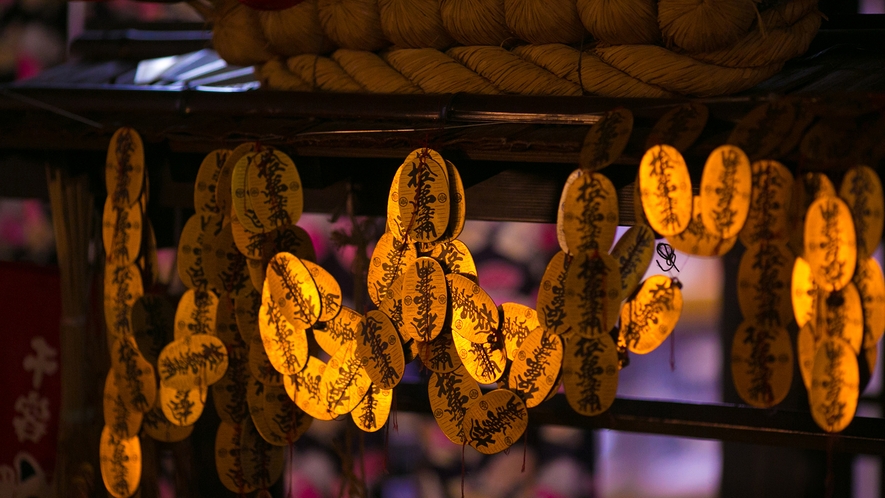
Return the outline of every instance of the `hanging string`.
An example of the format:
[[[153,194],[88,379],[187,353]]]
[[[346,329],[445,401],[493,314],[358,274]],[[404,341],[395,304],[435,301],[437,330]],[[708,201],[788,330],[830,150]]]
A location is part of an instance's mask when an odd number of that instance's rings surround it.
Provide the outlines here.
[[[360,483],[361,485],[360,496],[366,496],[368,488],[367,487],[367,482],[365,460],[365,433],[361,431],[359,433],[359,447],[360,469]]]
[[[389,474],[389,443],[390,423],[389,419],[388,422],[385,426],[384,443],[384,469],[385,473]]]
[[[464,498],[465,494],[465,477],[466,471],[465,460],[466,444],[466,439],[462,442],[461,465],[461,498]]]
[[[288,489],[287,498],[294,498],[294,477],[293,477],[295,470],[294,460],[295,458],[295,450],[293,444],[288,444],[288,470],[286,478],[286,481]]]
[[[674,328],[670,335],[670,356],[669,360],[671,372],[675,371],[676,365],[675,340],[676,332]],[[672,285],[677,288],[681,290],[682,285],[678,278],[673,277],[672,281]]]
[[[584,87],[582,73],[582,61],[584,50],[583,51],[585,37],[582,37],[579,49],[578,57],[577,70],[578,82],[581,89],[581,95],[588,95]]]
[[[318,87],[317,80],[317,68],[320,55],[316,54],[313,61],[312,70],[312,82],[311,80],[312,91],[317,91]]]
[[[347,423],[345,430],[345,444],[344,453],[347,459],[347,467],[342,469],[346,477],[346,484],[347,496],[354,496],[354,488],[357,478],[355,472],[353,457],[353,445],[351,424]]]
[[[524,448],[522,465],[521,469],[521,473],[525,473],[526,463],[527,449],[528,443],[527,438],[528,440],[528,432],[530,432],[526,429],[524,433]]]
[[[366,253],[369,241],[373,234],[370,229],[371,224],[366,222],[361,223],[356,219],[354,203],[353,183],[347,182],[346,187],[347,191],[343,208],[344,212],[350,221],[351,229],[349,233],[343,230],[336,230],[332,232],[331,239],[334,245],[339,249],[345,246],[354,246],[355,254],[351,266],[351,273],[353,277],[353,295],[354,309],[366,313],[368,309],[368,303],[365,298],[367,286],[366,278],[368,269],[369,259]],[[332,220],[337,219],[337,210]]]
[[[829,436],[827,440],[827,468],[825,482],[825,498],[832,498],[835,490],[835,478],[833,456],[834,458],[834,444],[837,439],[833,436]]]
[[[394,429],[398,432],[397,411],[397,393],[396,389],[393,389],[392,396],[392,413],[393,425]]]
[[[351,447],[349,426],[344,429],[344,442],[336,441],[332,447],[341,462],[341,476],[337,494],[337,498],[343,498],[345,487],[350,488],[352,477],[352,472],[353,466],[350,451]]]
[[[670,335],[670,355],[669,360],[670,368],[671,372],[675,371],[676,366],[675,347],[675,329]]]
[[[661,270],[667,272],[674,269],[678,272],[680,271],[676,264],[676,255],[674,249],[667,243],[662,242],[657,244],[656,248],[656,252],[659,257],[663,259],[667,267],[665,268],[661,265],[660,261],[656,260],[656,263]]]

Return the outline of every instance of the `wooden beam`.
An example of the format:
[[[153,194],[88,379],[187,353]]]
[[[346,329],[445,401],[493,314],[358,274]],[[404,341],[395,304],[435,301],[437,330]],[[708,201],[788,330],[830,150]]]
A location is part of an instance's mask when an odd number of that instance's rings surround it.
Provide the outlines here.
[[[618,398],[607,412],[593,417],[581,416],[569,407],[564,394],[559,394],[529,411],[529,424],[557,425],[589,430],[602,429],[672,436],[721,440],[763,445],[784,446],[825,451],[829,449],[839,452],[885,455],[885,419],[858,417],[840,434],[828,434],[817,428],[809,412],[754,408],[746,406],[706,403],[702,404]],[[425,384],[402,384],[396,387],[397,410],[432,414]]]

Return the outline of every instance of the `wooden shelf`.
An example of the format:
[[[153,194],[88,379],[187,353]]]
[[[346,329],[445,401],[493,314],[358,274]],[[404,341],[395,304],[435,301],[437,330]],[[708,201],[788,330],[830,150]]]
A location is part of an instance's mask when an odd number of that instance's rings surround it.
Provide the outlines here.
[[[529,411],[530,424],[558,425],[582,429],[606,429],[629,432],[730,441],[764,445],[781,446],[825,451],[830,449],[840,452],[885,455],[885,419],[878,418],[856,417],[844,431],[838,434],[824,433],[812,420],[810,413],[775,409],[761,409],[738,405],[716,404],[702,404],[618,398],[607,412],[593,417],[582,416],[569,407],[564,394],[560,394]],[[411,412],[431,414],[426,385],[402,384],[396,387],[396,409]]]

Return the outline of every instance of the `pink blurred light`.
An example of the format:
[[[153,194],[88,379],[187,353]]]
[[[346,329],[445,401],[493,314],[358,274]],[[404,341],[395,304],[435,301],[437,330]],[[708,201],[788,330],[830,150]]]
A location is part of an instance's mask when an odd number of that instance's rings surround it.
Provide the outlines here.
[[[308,478],[296,472],[292,476],[291,487],[289,493],[286,494],[287,497],[298,498],[322,498],[323,494],[316,488]]]
[[[35,76],[41,72],[42,66],[37,58],[25,52],[19,54],[16,60],[16,80],[23,80]]]
[[[538,252],[553,252],[559,249],[559,245],[555,225],[551,224],[544,224],[539,237],[540,246]]]
[[[24,243],[24,228],[22,223],[18,220],[10,218],[0,220],[0,240],[5,244],[15,246],[22,246]]]
[[[500,259],[493,259],[478,265],[477,272],[480,277],[480,285],[488,292],[495,290],[509,290],[522,287],[524,282],[524,278],[519,268],[515,265]]]

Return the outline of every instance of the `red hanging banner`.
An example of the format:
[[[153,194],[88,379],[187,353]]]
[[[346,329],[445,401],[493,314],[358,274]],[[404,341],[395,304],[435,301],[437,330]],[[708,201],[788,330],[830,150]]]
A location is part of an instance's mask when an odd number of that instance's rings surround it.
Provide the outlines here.
[[[0,498],[16,496],[32,496],[41,497],[50,495],[49,481],[55,466],[60,407],[60,340],[59,329],[61,312],[60,283],[58,269],[25,264],[0,262],[0,357],[0,443]]]

